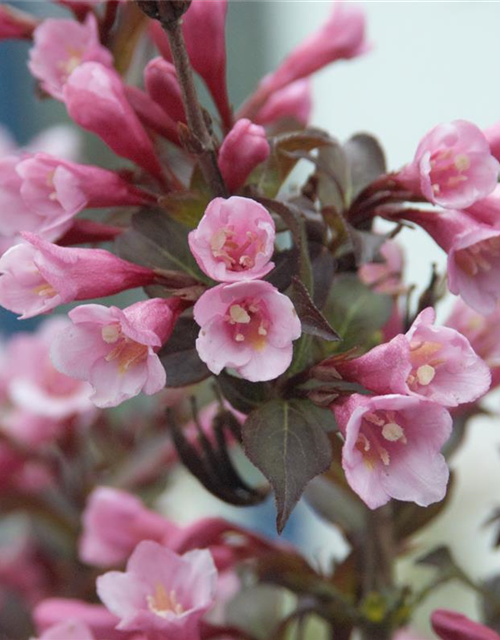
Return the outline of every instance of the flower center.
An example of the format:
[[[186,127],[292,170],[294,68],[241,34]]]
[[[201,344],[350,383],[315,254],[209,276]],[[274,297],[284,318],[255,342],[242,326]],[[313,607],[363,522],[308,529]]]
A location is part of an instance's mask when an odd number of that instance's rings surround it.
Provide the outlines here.
[[[153,595],[147,595],[147,601],[149,609],[158,616],[166,619],[170,614],[181,615],[184,610],[181,604],[177,600],[176,594],[174,590],[167,592],[163,584],[157,583],[155,587],[155,591]]]
[[[58,66],[61,71],[62,77],[63,80],[67,80],[70,74],[81,64],[83,57],[83,51],[72,46],[67,46],[66,51],[67,57],[59,62]]]
[[[480,272],[487,272],[491,270],[493,265],[490,263],[500,255],[500,237],[492,237],[460,250],[456,252],[455,259],[459,267],[469,276],[474,276]]]
[[[407,379],[407,384],[412,391],[415,391],[421,387],[425,387],[431,384],[435,377],[437,367],[445,361],[436,357],[436,355],[442,348],[442,344],[426,341],[414,341],[410,343],[410,361],[412,365],[412,369]]]
[[[33,288],[33,292],[38,296],[44,298],[51,298],[57,295],[57,291],[47,282],[43,282],[43,283]]]
[[[470,166],[470,158],[465,154],[454,154],[453,149],[449,148],[445,150],[436,151],[431,157],[430,162],[431,167],[430,176],[433,191],[436,196],[449,189],[454,189],[462,183],[468,180],[466,173]]]
[[[259,351],[263,349],[267,342],[267,337],[269,322],[267,319],[267,315],[259,303],[253,300],[245,300],[232,304],[229,308],[224,320],[229,324],[229,329],[235,342],[250,344],[255,350]]]
[[[124,335],[119,324],[116,323],[103,326],[101,333],[103,341],[107,344],[115,345],[104,358],[108,362],[118,359],[118,365],[119,373],[122,374],[132,367],[146,360],[148,355],[148,347],[135,341]]]
[[[404,429],[397,421],[396,411],[377,411],[375,412],[369,412],[364,415],[360,431],[357,438],[356,447],[363,455],[364,462],[371,471],[380,462],[386,467],[390,465],[391,455],[391,448],[398,444],[407,445],[407,440]]]
[[[233,271],[243,271],[251,268],[255,265],[256,255],[263,250],[262,242],[256,233],[247,230],[245,233],[238,234],[231,225],[220,229],[212,236],[210,243],[212,254],[216,259],[226,264],[227,268]]]

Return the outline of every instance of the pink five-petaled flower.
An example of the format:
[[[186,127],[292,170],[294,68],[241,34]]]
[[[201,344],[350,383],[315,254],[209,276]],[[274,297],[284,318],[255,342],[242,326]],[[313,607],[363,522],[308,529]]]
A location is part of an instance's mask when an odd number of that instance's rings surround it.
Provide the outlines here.
[[[209,276],[217,281],[232,282],[264,277],[274,267],[274,263],[270,262],[274,250],[275,228],[274,222],[268,211],[256,201],[244,197],[233,196],[228,199],[216,198],[210,202],[198,227],[189,233],[189,242],[190,248],[200,268]]]
[[[218,162],[223,177],[229,190],[234,191],[243,186],[247,178],[256,167],[267,159],[270,153],[270,149],[265,130],[262,126],[254,124],[249,119],[239,119],[224,140],[219,151]]]
[[[156,542],[144,541],[138,545],[128,561],[126,572],[110,572],[97,579],[97,592],[105,606],[120,619],[117,629],[127,631],[161,632],[170,640],[195,640],[199,639],[198,629],[201,618],[214,602],[217,580],[217,572],[210,552],[206,550],[193,550],[181,556]]]
[[[487,315],[493,312],[500,297],[500,229],[479,223],[462,211],[424,212],[413,211],[404,214],[404,218],[418,224],[426,230],[432,237],[448,254],[448,287],[451,292],[462,297],[465,302],[481,314]]]
[[[468,207],[491,193],[497,185],[500,168],[500,164],[493,156],[485,136],[477,126],[464,120],[456,120],[450,123],[438,125],[425,135],[418,147],[413,161],[397,174],[396,178],[405,188],[422,195],[431,202],[446,208],[461,209]]]
[[[251,381],[264,381],[274,379],[284,372],[291,363],[293,352],[292,342],[301,336],[301,324],[290,299],[281,293],[270,283],[263,281],[243,281],[232,284],[222,284],[206,291],[197,302],[194,308],[194,317],[201,329],[196,345],[199,356],[213,373],[218,374],[225,367],[233,368],[244,378]]]
[[[493,630],[479,623],[474,622],[464,615],[457,612],[446,610],[436,610],[432,613],[431,620],[432,626],[436,634],[443,640],[500,640],[500,636]]]
[[[47,312],[59,305],[78,300],[86,300],[115,294],[127,289],[144,286],[152,283],[156,277],[154,271],[126,261],[102,249],[61,247],[44,240],[33,234],[24,232],[23,236],[27,243],[19,244],[9,249],[0,259],[0,304],[11,311],[20,314],[23,319]]]
[[[130,160],[161,180],[162,176],[162,169],[156,156],[152,142],[127,98],[123,82],[117,72],[97,62],[87,62],[80,65],[71,73],[63,89],[63,98],[70,116],[81,127],[97,135],[117,154]]]
[[[112,67],[113,59],[110,51],[100,44],[96,17],[89,12],[84,23],[80,23],[75,20],[61,19],[46,19],[34,30],[34,45],[30,52],[29,68],[31,72],[41,83],[43,89],[53,97],[62,100],[63,96],[63,87],[71,73],[82,63],[90,61],[98,62],[108,67]]]
[[[180,299],[153,299],[135,303],[123,310],[116,307],[107,307],[95,304],[83,305],[72,310],[68,315],[74,324],[56,337],[52,345],[51,354],[54,365],[57,369],[68,376],[90,382],[93,388],[92,402],[100,408],[115,406],[143,391],[147,395],[156,394],[166,385],[166,373],[156,353],[170,336],[182,307]]]
[[[465,336],[451,328],[434,326],[435,314],[433,308],[427,308],[419,314],[406,335],[398,335],[389,342],[375,347],[363,356],[337,364],[336,369],[344,379],[355,381],[377,394],[395,393],[421,396],[447,407],[455,407],[461,404],[472,402],[486,393],[490,387],[491,377],[488,365],[475,352]]]
[[[390,498],[414,502],[421,506],[427,506],[442,499],[445,494],[449,472],[444,458],[439,452],[451,433],[452,421],[450,414],[442,406],[421,398],[400,395],[366,396],[353,394],[344,403],[331,405],[345,439],[343,449],[342,462],[348,483],[370,508],[374,509],[388,502]]]
[[[83,532],[79,542],[79,556],[82,561],[95,566],[108,567],[119,564],[128,558],[138,543],[144,540],[150,540],[160,542],[165,538],[177,533],[178,527],[158,514],[146,508],[138,498],[126,492],[109,487],[100,486],[96,488],[89,496],[85,510],[82,516]]]

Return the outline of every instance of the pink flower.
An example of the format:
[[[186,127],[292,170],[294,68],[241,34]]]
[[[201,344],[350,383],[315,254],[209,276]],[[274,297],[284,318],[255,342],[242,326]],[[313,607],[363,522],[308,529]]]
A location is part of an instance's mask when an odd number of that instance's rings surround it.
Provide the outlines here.
[[[36,640],[96,640],[94,635],[87,625],[76,620],[69,620],[57,624],[44,631]]]
[[[118,619],[101,605],[91,604],[75,599],[55,598],[48,598],[39,603],[34,609],[33,616],[38,633],[43,633],[55,626],[70,620],[77,622],[91,630],[98,640],[105,638],[111,640],[131,640],[130,636],[115,630]]]
[[[90,12],[86,18],[84,24],[70,19],[46,19],[34,30],[34,46],[30,51],[29,68],[33,75],[41,81],[42,88],[53,97],[62,100],[63,96],[63,88],[71,73],[82,63],[92,61],[100,63],[108,67],[112,67],[113,63],[111,52],[100,44],[96,17]]]
[[[177,531],[177,527],[172,523],[154,512],[146,509],[138,498],[126,492],[109,487],[97,487],[89,496],[86,508],[82,516],[83,532],[79,542],[79,556],[82,561],[95,566],[106,567],[116,565],[127,559],[140,541],[147,540],[161,542],[165,537],[169,537]]]
[[[121,619],[116,629],[131,631],[162,632],[171,640],[182,640],[199,638],[198,629],[201,617],[214,604],[217,574],[210,551],[204,550],[193,550],[181,556],[157,543],[149,540],[139,543],[128,562],[126,572],[110,572],[97,579],[98,595],[109,610]]]
[[[194,0],[183,18],[183,32],[189,57],[194,70],[203,78],[215,102],[226,128],[230,127],[232,119],[231,109],[228,99],[226,81],[226,64],[225,25],[227,9],[227,0]],[[151,33],[160,52],[168,61],[172,61],[168,40],[160,24],[155,21],[151,26]]]
[[[146,89],[150,97],[176,122],[186,122],[186,118],[183,104],[181,91],[174,65],[160,57],[151,60],[147,65],[144,72],[144,76]]]
[[[401,246],[396,242],[392,240],[387,240],[382,246],[380,250],[380,257],[382,261],[363,264],[358,271],[359,276],[362,282],[372,287],[375,291],[392,295],[397,295],[405,291],[402,281],[404,264],[404,255]]]
[[[451,292],[462,297],[466,303],[481,314],[487,315],[493,312],[500,297],[500,229],[478,223],[465,213],[460,211],[438,212],[414,212],[405,215],[405,219],[415,222],[424,228],[448,254],[448,287]]]
[[[493,630],[481,624],[474,622],[464,615],[453,611],[439,609],[434,611],[431,617],[432,626],[436,634],[443,640],[500,640],[500,636]]]
[[[485,137],[489,144],[492,155],[498,160],[500,160],[500,120],[493,125],[487,129],[483,131]]]
[[[149,94],[135,86],[124,85],[124,89],[127,100],[142,124],[147,128],[157,133],[175,144],[179,145],[179,137],[177,124],[174,120]]]
[[[256,167],[267,159],[270,153],[270,148],[264,128],[251,122],[247,119],[239,119],[224,140],[220,149],[218,159],[220,170],[229,190],[234,191],[243,186],[247,178]]]
[[[284,119],[290,119],[295,121],[305,127],[308,123],[311,115],[312,107],[311,82],[309,78],[305,78],[294,82],[273,93],[263,106],[258,111],[253,119],[255,123],[263,125],[268,125]]]
[[[274,268],[274,263],[270,262],[274,250],[275,228],[274,221],[266,209],[254,200],[236,196],[226,199],[216,198],[210,202],[198,227],[189,234],[190,249],[203,272],[217,281],[232,282],[248,279],[262,278]]]
[[[16,38],[30,39],[37,24],[35,17],[27,13],[19,11],[10,6],[0,5],[0,41],[5,39]]]
[[[293,352],[292,342],[301,336],[301,323],[290,300],[269,283],[262,281],[243,281],[232,284],[222,284],[205,292],[197,302],[194,308],[194,318],[201,328],[196,344],[199,356],[213,373],[218,374],[225,367],[233,368],[244,378],[251,381],[259,381],[272,380],[284,372],[291,363]]]
[[[462,209],[472,205],[492,192],[496,187],[500,170],[500,164],[491,154],[486,138],[477,126],[464,120],[456,120],[450,123],[438,125],[425,135],[418,147],[413,161],[396,176],[397,180],[406,188],[417,194],[421,194],[432,203],[448,208]]]
[[[342,462],[346,477],[351,487],[372,510],[388,502],[390,498],[414,502],[421,506],[427,506],[442,499],[445,495],[449,472],[444,458],[439,452],[451,433],[452,421],[450,414],[440,405],[420,398],[399,395],[365,396],[354,394],[341,404],[332,406],[345,440],[342,457]]]
[[[155,273],[149,269],[125,261],[103,249],[61,247],[41,239],[33,234],[22,234],[27,243],[17,245],[8,250],[0,259],[0,304],[11,311],[21,314],[22,319],[48,312],[59,305],[78,300],[85,300],[115,294],[124,290],[151,284],[155,278]]]
[[[500,227],[500,185],[495,187],[492,193],[485,198],[479,200],[465,210],[467,214],[479,222],[493,226]]]
[[[162,177],[162,170],[154,151],[153,145],[127,98],[122,80],[116,72],[97,62],[87,62],[78,66],[70,75],[63,89],[63,97],[70,117],[83,128],[99,136],[115,153],[132,161],[159,179]]]
[[[156,353],[165,341],[169,338],[181,309],[180,299],[159,299],[155,298],[135,303],[123,310],[95,304],[83,305],[72,310],[69,315],[74,325],[60,333],[53,342],[51,354],[54,365],[59,371],[71,377],[90,382],[93,388],[91,399],[98,408],[115,406],[143,391],[147,395],[155,394],[165,386],[166,374]]]
[[[336,367],[341,376],[345,379],[357,382],[377,394],[395,393],[421,396],[447,407],[453,407],[474,401],[486,393],[490,387],[491,377],[488,366],[475,352],[464,335],[450,328],[434,326],[435,314],[433,308],[427,308],[419,314],[406,335],[398,335],[389,342],[376,347],[361,357],[339,363]]]

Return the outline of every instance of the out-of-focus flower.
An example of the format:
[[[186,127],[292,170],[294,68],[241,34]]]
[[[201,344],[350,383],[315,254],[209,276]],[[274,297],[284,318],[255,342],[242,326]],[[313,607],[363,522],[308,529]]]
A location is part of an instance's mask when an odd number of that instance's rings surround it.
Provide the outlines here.
[[[312,91],[311,82],[309,78],[298,80],[273,93],[270,97],[256,114],[253,119],[255,123],[263,125],[268,125],[279,122],[281,120],[291,119],[305,127],[309,122],[312,110]]]
[[[104,408],[117,405],[141,392],[151,396],[161,390],[166,384],[166,373],[156,353],[172,332],[182,307],[180,299],[153,299],[138,302],[123,310],[116,308],[93,304],[79,306],[68,313],[74,325],[62,331],[53,341],[51,353],[54,366],[63,373],[71,377],[90,382],[93,388],[91,399],[96,406]]]
[[[499,640],[500,636],[496,632],[482,624],[474,622],[464,615],[453,611],[439,609],[434,611],[431,617],[432,626],[436,634],[443,640]]]
[[[425,135],[418,147],[414,159],[395,176],[397,181],[406,188],[417,194],[421,194],[430,202],[450,209],[463,209],[488,196],[496,188],[500,170],[500,164],[493,156],[485,136],[477,126],[464,120],[456,120],[450,123],[438,125]]]
[[[350,486],[370,508],[374,509],[386,503],[391,499],[414,502],[421,506],[427,506],[442,499],[445,495],[449,472],[444,458],[439,451],[450,435],[452,427],[451,415],[440,405],[420,398],[400,395],[366,396],[353,394],[345,402],[331,405],[345,439],[342,456],[343,467]]]
[[[11,39],[31,39],[33,32],[38,24],[36,18],[28,13],[23,12],[6,5],[0,5],[0,40]]]
[[[96,640],[94,635],[87,625],[76,620],[69,620],[57,624],[44,631],[36,640]]]
[[[251,199],[234,196],[228,199],[218,198],[212,200],[197,228],[189,233],[189,246],[201,269],[216,281],[233,282],[264,277],[274,267],[274,263],[270,262],[274,249],[275,229],[274,221],[267,210],[262,205]]]
[[[264,128],[246,119],[240,119],[226,136],[219,151],[218,161],[222,176],[229,190],[234,191],[243,186],[247,178],[256,167],[267,159],[270,153],[270,148]]]
[[[217,574],[211,554],[205,550],[194,550],[180,556],[158,543],[146,541],[139,544],[128,561],[126,572],[110,572],[97,579],[97,589],[99,596],[107,608],[121,619],[117,627],[121,630],[151,632],[162,632],[172,640],[185,640],[189,638],[198,638],[198,628],[201,617],[213,605],[215,598]]]
[[[293,352],[292,342],[301,336],[301,324],[290,299],[269,283],[262,281],[243,281],[232,284],[222,284],[206,291],[194,306],[194,318],[201,328],[196,344],[199,356],[213,373],[218,374],[225,367],[233,368],[244,378],[251,381],[261,381],[274,379],[284,372],[291,363]]]
[[[115,294],[125,290],[150,284],[155,280],[156,274],[151,270],[121,259],[107,251],[101,249],[61,247],[46,241],[32,234],[24,233],[23,237],[28,243],[17,245],[8,250],[0,259],[0,304],[11,311],[20,314],[23,319],[47,312],[62,304],[78,300],[86,300]]]

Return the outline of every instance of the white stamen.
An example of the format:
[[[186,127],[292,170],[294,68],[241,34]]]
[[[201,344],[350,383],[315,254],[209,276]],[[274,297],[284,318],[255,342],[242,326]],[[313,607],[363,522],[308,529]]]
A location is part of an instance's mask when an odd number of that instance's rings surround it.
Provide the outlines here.
[[[435,377],[436,370],[430,364],[426,364],[419,367],[416,372],[416,377],[420,385],[425,386],[429,385]]]

